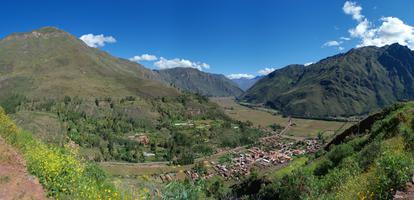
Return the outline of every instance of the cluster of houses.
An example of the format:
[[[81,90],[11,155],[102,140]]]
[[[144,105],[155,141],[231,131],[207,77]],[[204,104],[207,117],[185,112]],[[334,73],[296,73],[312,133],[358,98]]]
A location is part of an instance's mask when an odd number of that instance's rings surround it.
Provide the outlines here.
[[[187,178],[194,181],[195,180],[203,179],[207,179],[213,177],[214,175],[213,173],[209,172],[207,172],[207,174],[200,175],[194,170],[185,170],[184,172]]]
[[[238,179],[241,177],[249,174],[252,168],[257,168],[264,169],[273,166],[278,166],[286,164],[292,160],[294,156],[297,156],[308,153],[313,153],[320,149],[322,142],[317,138],[307,139],[300,141],[292,142],[279,137],[269,137],[265,142],[272,142],[271,149],[276,149],[274,150],[267,151],[257,147],[253,147],[249,149],[233,151],[230,153],[234,156],[229,163],[224,164],[220,164],[214,161],[210,161],[213,171],[208,170],[207,174],[200,175],[194,170],[186,170],[176,173],[164,174],[160,175],[162,182],[169,182],[173,180],[185,177],[190,180],[207,179],[217,174],[227,179]]]
[[[317,138],[313,138],[315,139],[308,139],[304,140],[304,142],[306,146],[306,153],[314,153],[321,148],[322,144],[322,142]]]
[[[208,179],[214,176],[214,173],[210,172],[201,175],[194,170],[190,169],[192,170],[187,170],[181,171],[177,173],[170,173],[162,174],[158,175],[160,179],[163,183],[168,183],[174,180],[182,180],[186,179],[196,181],[194,180],[204,179]]]
[[[279,151],[264,151],[256,147],[252,147],[254,148],[249,149],[244,153],[239,153],[237,157],[233,158],[232,163],[228,165],[223,165],[212,162],[213,166],[217,173],[226,178],[232,178],[241,176],[249,174],[252,167],[266,168],[273,165],[277,165],[281,164],[286,163],[292,160],[292,156],[287,154]],[[298,151],[297,154],[302,154],[303,152]]]
[[[317,151],[321,146],[320,141],[316,138],[314,139],[309,139],[295,143],[293,142],[286,143],[279,140],[276,145],[278,150],[269,151],[265,151],[257,147],[250,148],[245,153],[239,153],[233,152],[233,154],[238,156],[233,158],[231,164],[219,164],[211,161],[212,166],[218,174],[226,178],[236,178],[240,176],[249,174],[253,167],[260,168],[266,168],[272,166],[276,166],[287,163],[291,161],[293,156],[301,155],[307,153],[312,153]]]

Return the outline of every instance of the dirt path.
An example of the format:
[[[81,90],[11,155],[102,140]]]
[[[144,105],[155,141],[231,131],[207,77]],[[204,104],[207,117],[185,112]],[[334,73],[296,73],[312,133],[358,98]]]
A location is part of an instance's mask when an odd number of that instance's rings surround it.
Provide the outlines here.
[[[397,191],[393,199],[396,200],[410,200],[414,199],[414,175],[412,178],[412,181],[406,185],[406,187],[404,191]]]
[[[47,200],[44,190],[35,177],[32,176],[27,172],[24,160],[20,154],[12,147],[4,142],[5,141],[0,137],[0,200]]]

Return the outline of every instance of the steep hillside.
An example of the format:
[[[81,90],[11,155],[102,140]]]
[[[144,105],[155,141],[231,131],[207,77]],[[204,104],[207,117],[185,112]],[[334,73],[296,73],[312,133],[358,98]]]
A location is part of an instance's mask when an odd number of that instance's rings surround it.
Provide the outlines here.
[[[36,178],[32,178],[27,171],[25,162],[21,155],[15,150],[12,146],[5,143],[4,139],[0,137],[0,199],[17,199],[28,200],[33,199],[42,200],[46,200],[46,194],[39,182]]]
[[[45,199],[45,193],[49,198],[56,199],[131,199],[131,197],[120,194],[102,170],[95,165],[84,160],[80,160],[76,154],[78,148],[74,145],[67,145],[65,148],[61,147],[47,145],[36,139],[28,132],[22,130],[15,125],[13,121],[9,118],[0,106],[0,166],[1,185],[0,194],[0,199]],[[11,146],[20,152],[21,156],[12,151]],[[9,181],[5,187],[3,187],[3,181]],[[29,176],[26,170],[35,177],[28,178]],[[3,175],[11,175],[7,179]],[[8,189],[5,193],[3,189]],[[38,184],[39,182],[43,188]]]
[[[343,116],[360,115],[365,114],[391,104],[397,101],[409,99],[414,99],[414,52],[408,48],[394,43],[393,45],[381,47],[365,47],[353,49],[346,53],[327,58],[309,66],[293,65],[277,70],[271,73],[266,77],[260,80],[241,97],[242,100],[253,103],[262,103],[266,105],[279,110],[288,115],[310,117],[322,117]]]
[[[122,59],[116,58],[98,49],[89,47],[80,40],[66,32],[52,27],[46,27],[26,33],[19,33],[10,35],[0,41],[0,96],[4,97],[12,93],[24,94],[25,96],[34,98],[72,96],[124,96],[128,95],[149,96],[174,96],[180,94],[176,90],[161,83],[157,74],[135,63]]]
[[[318,151],[312,156],[308,156],[308,161],[301,164],[287,166],[290,170],[282,176],[267,174],[262,177],[251,176],[232,188],[235,197],[251,197],[249,199],[323,199],[394,199],[396,191],[407,191],[406,193],[397,192],[401,196],[412,196],[412,184],[406,184],[411,183],[414,170],[414,131],[414,103],[401,104],[390,107],[379,113],[362,121],[360,125],[364,126],[363,130],[350,128],[351,132],[346,131],[346,136],[342,135],[334,139],[335,145],[326,146],[326,151]]]
[[[230,79],[233,81],[233,82],[237,84],[239,88],[240,88],[244,91],[248,90],[251,87],[258,81],[265,76],[257,76],[251,79],[247,78]]]
[[[208,73],[200,71],[196,69],[190,68],[174,68],[172,69],[167,69],[158,71],[162,78],[167,82],[181,89],[196,93],[198,93],[209,96],[237,96],[241,94],[242,90],[234,83],[223,75],[213,74]]]

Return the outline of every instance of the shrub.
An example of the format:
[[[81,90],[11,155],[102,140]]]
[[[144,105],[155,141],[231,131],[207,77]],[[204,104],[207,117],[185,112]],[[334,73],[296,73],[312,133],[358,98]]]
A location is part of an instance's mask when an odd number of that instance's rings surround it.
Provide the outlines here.
[[[194,183],[184,182],[172,181],[174,182],[171,182],[163,189],[161,197],[162,200],[191,200],[206,199],[206,198],[202,190],[203,186],[203,182],[199,181]]]
[[[331,169],[333,166],[333,164],[331,160],[327,159],[324,159],[320,161],[316,167],[314,171],[314,175],[318,176],[322,176],[328,173],[329,169]]]
[[[208,197],[212,197],[215,199],[222,199],[226,196],[230,189],[227,187],[225,185],[223,178],[220,176],[214,176],[213,178],[207,179],[205,184],[204,191]]]
[[[287,199],[291,200],[298,199],[306,199],[307,196],[312,193],[312,184],[310,183],[314,182],[314,177],[313,175],[306,172],[297,170],[298,171],[295,171],[290,175],[283,177],[280,183],[280,187],[278,192],[280,200],[281,199]]]
[[[346,143],[334,147],[328,154],[327,152],[327,157],[332,161],[333,165],[334,166],[338,165],[342,159],[343,159],[348,156],[349,156],[354,152],[353,148],[350,144]]]
[[[374,185],[373,191],[377,199],[392,199],[393,191],[395,191],[403,188],[410,179],[410,175],[413,171],[413,160],[410,156],[401,153],[385,152],[380,159],[376,162],[377,169],[375,175],[377,178],[377,185]]]
[[[362,169],[367,169],[374,161],[380,154],[381,150],[381,146],[380,143],[376,142],[373,142],[361,150],[358,156],[359,159],[358,160],[359,164]]]
[[[64,149],[55,147],[49,147],[34,138],[29,133],[19,130],[13,122],[6,116],[4,111],[0,108],[0,135],[6,139],[6,141],[18,148],[22,153],[26,161],[29,172],[38,177],[40,182],[46,190],[48,196],[58,199],[121,199],[120,193],[115,190],[113,185],[106,182],[104,174],[95,167],[86,165],[78,161],[74,155]]]
[[[26,100],[25,96],[18,94],[13,94],[0,101],[0,106],[2,106],[4,108],[5,112],[10,114],[16,112],[18,107],[20,106],[22,102]]]

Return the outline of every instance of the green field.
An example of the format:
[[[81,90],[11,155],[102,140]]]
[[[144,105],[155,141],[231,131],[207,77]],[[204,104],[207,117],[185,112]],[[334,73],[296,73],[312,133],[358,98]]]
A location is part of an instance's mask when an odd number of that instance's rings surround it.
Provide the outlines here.
[[[125,163],[107,162],[103,162],[99,164],[105,171],[111,175],[117,176],[121,176],[125,177],[130,176],[142,176],[146,175],[147,176],[161,174],[179,172],[185,170],[192,169],[190,168],[194,165],[174,166],[170,166],[163,162],[145,163]]]
[[[51,143],[60,145],[63,144],[65,135],[63,132],[62,124],[60,122],[56,114],[46,112],[38,111],[19,111],[11,116],[18,126],[23,128],[23,129],[31,132],[37,138],[49,144]]]
[[[218,97],[214,98],[211,98],[211,100],[221,106],[229,116],[237,120],[244,121],[250,121],[256,126],[267,127],[272,124],[278,124],[285,127],[288,123],[288,118],[281,115],[276,115],[271,113],[264,110],[253,109],[248,107],[243,106],[235,102],[234,98],[228,97]],[[308,119],[292,118],[292,122],[295,124],[290,128],[286,134],[293,136],[300,137],[314,137],[320,132],[324,133],[327,138],[351,125],[349,122],[329,121]]]

